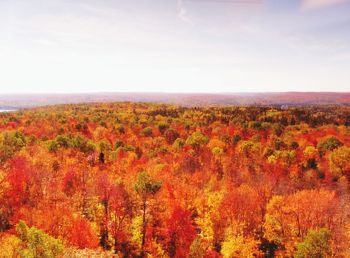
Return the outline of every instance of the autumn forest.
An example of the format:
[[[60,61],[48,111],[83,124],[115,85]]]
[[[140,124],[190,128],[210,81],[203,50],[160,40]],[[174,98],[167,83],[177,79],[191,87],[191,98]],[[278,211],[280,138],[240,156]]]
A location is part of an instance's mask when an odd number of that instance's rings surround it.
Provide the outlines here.
[[[39,107],[10,112],[0,113],[0,257],[191,257],[195,258],[234,257],[350,257],[350,106],[272,107],[184,107],[172,105],[119,102],[115,103],[76,104]]]

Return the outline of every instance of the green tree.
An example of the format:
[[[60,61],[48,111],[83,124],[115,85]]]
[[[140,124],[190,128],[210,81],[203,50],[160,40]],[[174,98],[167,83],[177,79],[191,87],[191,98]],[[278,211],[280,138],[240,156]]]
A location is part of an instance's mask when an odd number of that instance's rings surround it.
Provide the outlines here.
[[[16,131],[14,132],[5,132],[1,134],[0,135],[0,162],[4,162],[9,159],[18,151],[23,147],[26,145],[26,140],[24,136],[21,132]]]
[[[48,235],[42,231],[34,227],[29,228],[24,221],[20,221],[16,226],[16,230],[19,237],[22,242],[22,247],[19,252],[21,257],[30,258],[38,258],[36,257],[45,258],[51,258],[58,257],[63,251],[63,244],[59,240],[52,237]]]
[[[56,140],[52,140],[48,142],[48,150],[51,152],[56,152],[59,148],[60,147],[57,141]]]
[[[174,149],[179,150],[184,146],[185,142],[182,138],[177,138],[172,145]]]
[[[67,148],[71,146],[72,144],[72,139],[69,137],[65,135],[58,135],[56,138],[56,142],[58,143],[60,147],[65,148]]]
[[[153,132],[151,127],[147,127],[145,128],[141,131],[141,135],[145,137],[149,137],[153,135]]]
[[[209,138],[200,132],[194,132],[187,138],[186,143],[186,144],[190,145],[196,149],[197,149],[202,145],[204,145],[208,143],[209,142]]]
[[[135,185],[135,190],[141,199],[142,205],[142,230],[141,251],[141,257],[145,257],[144,249],[146,237],[146,229],[148,221],[146,217],[147,213],[147,208],[149,199],[153,197],[160,189],[162,185],[162,183],[151,178],[149,174],[146,172],[142,172],[138,175],[138,179]]]
[[[158,125],[158,129],[162,135],[169,127],[169,124],[164,122],[160,122]]]
[[[310,230],[305,238],[303,242],[299,243],[297,246],[297,250],[295,254],[295,258],[320,258],[327,257],[330,253],[330,246],[329,242],[331,237],[329,230],[325,228],[322,228],[318,230]]]
[[[350,177],[350,148],[345,146],[343,146],[339,148],[335,150],[334,150],[330,156],[330,166],[332,173],[335,178],[339,178],[343,175]]]
[[[125,145],[123,141],[121,140],[117,140],[114,145],[114,147],[116,150],[120,147],[123,147]]]
[[[323,155],[328,151],[331,151],[338,148],[339,147],[343,145],[343,143],[334,136],[332,136],[330,137],[324,138],[319,141],[317,145],[317,148],[322,156]]]

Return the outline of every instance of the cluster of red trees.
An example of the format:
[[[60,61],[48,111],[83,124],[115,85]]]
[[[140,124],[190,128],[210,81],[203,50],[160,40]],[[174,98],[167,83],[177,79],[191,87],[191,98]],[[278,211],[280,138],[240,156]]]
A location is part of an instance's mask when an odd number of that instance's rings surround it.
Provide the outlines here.
[[[114,253],[126,257],[347,257],[350,238],[350,197],[349,193],[350,165],[350,107],[279,108],[264,107],[186,108],[167,105],[123,103],[67,105],[39,108],[0,114],[0,250],[7,257],[36,257],[39,249],[42,257],[73,256],[79,254],[80,250],[110,254]],[[32,242],[33,235],[40,236],[41,241]]]

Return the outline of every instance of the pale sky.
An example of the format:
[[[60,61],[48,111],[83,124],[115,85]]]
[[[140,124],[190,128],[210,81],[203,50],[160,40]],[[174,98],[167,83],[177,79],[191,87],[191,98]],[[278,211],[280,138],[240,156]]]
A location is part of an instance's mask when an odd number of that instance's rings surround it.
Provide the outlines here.
[[[350,91],[350,0],[77,0],[0,0],[0,93],[32,93],[121,92],[137,91],[146,92],[209,92],[296,91]]]

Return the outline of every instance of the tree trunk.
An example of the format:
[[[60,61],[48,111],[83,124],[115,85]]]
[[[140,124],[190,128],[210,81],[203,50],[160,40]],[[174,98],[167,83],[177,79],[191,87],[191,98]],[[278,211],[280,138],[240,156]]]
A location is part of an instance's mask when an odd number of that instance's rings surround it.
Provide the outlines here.
[[[139,257],[143,258],[145,256],[144,249],[145,242],[146,236],[146,228],[147,224],[146,219],[146,200],[144,200],[143,205],[143,222],[142,226],[143,226],[142,230],[142,234],[141,251],[141,256]]]

